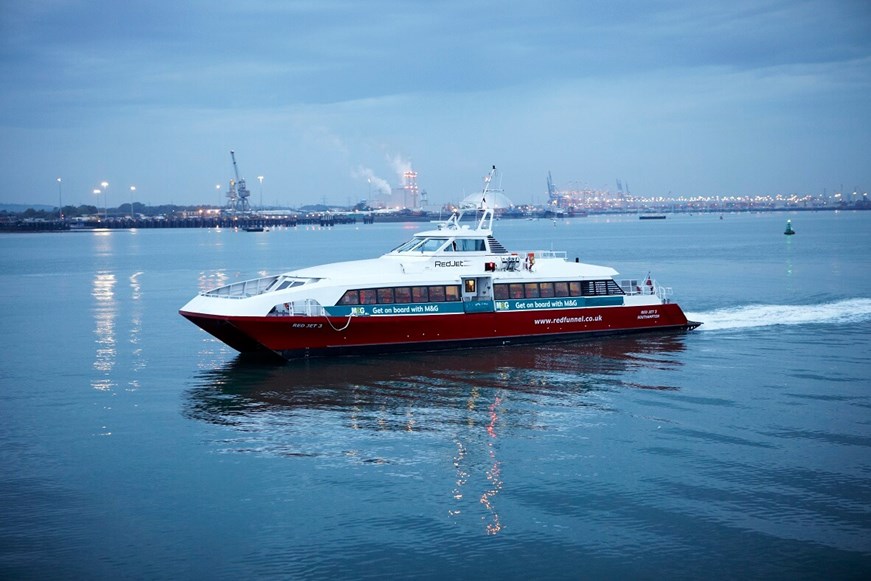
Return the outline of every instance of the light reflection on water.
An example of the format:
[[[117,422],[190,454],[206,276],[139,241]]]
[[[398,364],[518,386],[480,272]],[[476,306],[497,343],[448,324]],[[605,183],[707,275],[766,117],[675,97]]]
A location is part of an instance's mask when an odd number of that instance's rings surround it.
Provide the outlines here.
[[[92,367],[96,373],[91,379],[91,387],[101,391],[111,391],[119,385],[127,385],[127,389],[136,390],[141,386],[140,375],[146,366],[145,351],[142,344],[142,334],[145,311],[143,303],[142,272],[136,272],[129,276],[129,296],[118,296],[124,289],[118,287],[118,276],[115,272],[102,271],[95,273],[92,280],[91,291],[94,332],[94,359]],[[119,343],[119,335],[126,335],[129,351],[124,349],[125,342]],[[119,358],[125,363],[119,367]]]
[[[143,272],[139,271],[129,277],[131,294],[130,299],[130,336],[129,341],[132,351],[132,364],[131,368],[134,374],[128,381],[130,389],[137,389],[141,386],[139,378],[137,374],[145,368],[145,360],[143,354],[143,348],[141,344],[141,335],[142,329],[144,308],[142,302],[142,284],[141,279]]]
[[[116,385],[111,377],[111,373],[115,365],[116,357],[116,341],[115,330],[117,311],[117,304],[115,300],[115,286],[117,282],[115,274],[108,272],[97,272],[93,278],[92,295],[95,302],[93,309],[94,313],[95,331],[94,331],[96,347],[93,368],[100,373],[92,379],[92,388],[107,391],[111,389]]]
[[[199,292],[205,292],[228,284],[230,278],[225,270],[217,270],[212,272],[200,272],[198,279],[197,285]]]

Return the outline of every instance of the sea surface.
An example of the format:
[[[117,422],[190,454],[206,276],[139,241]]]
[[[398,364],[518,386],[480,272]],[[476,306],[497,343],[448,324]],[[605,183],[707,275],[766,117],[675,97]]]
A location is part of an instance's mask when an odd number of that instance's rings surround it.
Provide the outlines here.
[[[871,579],[871,211],[681,215],[648,222],[629,216],[495,222],[495,237],[512,250],[567,250],[570,258],[614,267],[627,277],[651,276],[674,290],[674,300],[704,326],[689,333],[402,355],[300,361],[278,365],[244,359],[179,316],[178,309],[199,291],[230,282],[325,262],[369,257],[386,252],[428,223],[302,227],[254,234],[231,230],[154,230],[0,235],[0,354],[0,579],[305,579],[410,578],[433,579]],[[782,235],[788,218],[798,234]]]

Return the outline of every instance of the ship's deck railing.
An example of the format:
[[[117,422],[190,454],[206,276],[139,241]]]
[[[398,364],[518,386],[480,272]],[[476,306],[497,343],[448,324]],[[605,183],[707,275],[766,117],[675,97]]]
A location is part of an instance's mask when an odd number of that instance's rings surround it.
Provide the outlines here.
[[[513,252],[509,255],[500,257],[501,261],[501,270],[506,270],[510,271],[519,270],[522,263],[524,268],[528,270],[531,265],[527,257],[531,256],[535,259],[558,259],[567,260],[567,251],[541,250],[535,251]]]
[[[655,280],[624,279],[617,282],[626,295],[659,295],[660,292],[664,290],[663,287],[659,287]],[[671,294],[671,288],[668,286],[668,293]],[[650,284],[648,284],[648,280],[650,280]]]
[[[656,286],[656,293],[659,298],[665,303],[670,302],[670,298],[673,294],[673,290],[672,287],[664,287]]]
[[[533,251],[536,258],[546,258],[567,259],[567,251],[542,250]]]
[[[656,280],[648,279],[643,280],[631,279],[618,280],[618,284],[626,295],[655,295],[664,303],[670,302],[670,298],[673,294],[673,287],[660,286]]]
[[[240,299],[258,295],[266,291],[280,277],[276,276],[272,276],[238,282],[201,293],[203,296]]]

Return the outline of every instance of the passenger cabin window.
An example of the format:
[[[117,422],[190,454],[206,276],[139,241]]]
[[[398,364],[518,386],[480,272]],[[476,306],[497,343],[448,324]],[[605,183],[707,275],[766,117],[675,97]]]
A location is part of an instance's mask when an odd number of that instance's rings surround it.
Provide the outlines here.
[[[408,303],[412,302],[412,295],[410,287],[399,287],[394,289],[395,295],[395,303]]]
[[[429,286],[429,292],[430,302],[445,302],[445,290],[443,286]]]
[[[626,294],[613,279],[593,281],[565,281],[555,282],[494,284],[494,298],[498,300],[511,299],[591,296],[614,295]]]
[[[377,291],[378,303],[385,304],[394,302],[394,297],[393,288],[378,288]]]
[[[441,285],[410,287],[385,287],[373,289],[354,289],[346,291],[339,300],[337,305],[341,305],[406,303],[455,302],[461,301],[460,284],[455,285]]]
[[[551,282],[503,283],[493,285],[493,296],[496,300],[515,299],[536,299],[540,298],[620,295],[625,294],[615,280],[601,280],[565,281]],[[400,303],[440,303],[460,300],[460,285],[456,284],[445,285],[389,287],[370,289],[356,289],[347,291],[339,300],[338,305],[366,305]],[[468,293],[475,292],[475,279],[468,279],[463,282]]]
[[[342,296],[339,302],[340,305],[355,305],[359,304],[359,292],[356,290],[349,290]]]
[[[427,287],[412,287],[412,302],[417,303],[429,302],[429,296]]]
[[[359,291],[360,293],[360,304],[377,304],[377,293],[375,289],[363,289]]]

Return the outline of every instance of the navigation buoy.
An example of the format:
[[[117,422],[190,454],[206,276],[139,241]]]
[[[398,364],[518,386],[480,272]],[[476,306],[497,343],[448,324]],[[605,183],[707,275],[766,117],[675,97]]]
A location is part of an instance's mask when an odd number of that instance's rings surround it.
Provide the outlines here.
[[[785,235],[793,235],[796,233],[795,232],[792,228],[791,224],[791,220],[787,220],[786,228],[784,232]]]

